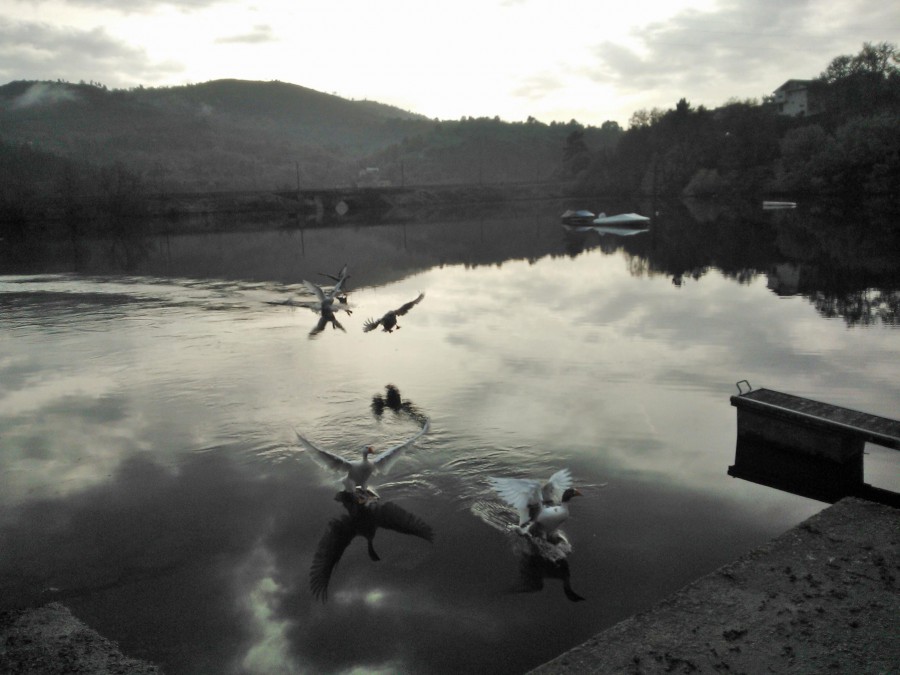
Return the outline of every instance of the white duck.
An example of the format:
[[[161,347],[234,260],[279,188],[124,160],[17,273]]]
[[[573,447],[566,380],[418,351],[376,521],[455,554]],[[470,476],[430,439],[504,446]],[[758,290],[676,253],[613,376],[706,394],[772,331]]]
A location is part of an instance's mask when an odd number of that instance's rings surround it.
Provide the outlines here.
[[[318,323],[310,332],[311,337],[318,335],[330,322],[333,328],[338,328],[346,332],[344,328],[337,319],[335,312],[342,309],[351,314],[350,306],[346,302],[346,296],[340,295],[346,276],[342,276],[332,289],[325,291],[317,285],[304,279],[303,284],[316,296],[316,301],[303,303],[321,316]]]
[[[385,332],[392,332],[395,328],[399,329],[397,317],[404,315],[424,298],[424,293],[420,293],[416,299],[406,303],[396,310],[391,310],[384,314],[380,319],[374,320],[370,318],[365,322],[363,330],[366,332],[372,331],[380,325]]]
[[[364,501],[368,495],[378,499],[379,495],[366,484],[373,473],[386,473],[399,457],[402,451],[411,445],[421,436],[429,431],[430,422],[426,419],[422,429],[405,441],[376,454],[374,448],[370,445],[363,448],[361,460],[350,460],[318,447],[297,432],[297,436],[302,445],[310,452],[310,457],[325,468],[336,471],[348,473],[342,482],[345,492],[356,495],[360,501]],[[375,455],[370,461],[369,455]]]
[[[347,296],[346,281],[350,277],[347,264],[345,264],[337,275],[319,272],[320,275],[328,277],[336,282],[330,294],[332,298],[338,301],[339,305],[337,308],[346,311],[348,315],[353,313],[349,308]]]
[[[333,287],[326,292],[323,288],[309,281],[304,279],[303,282],[307,289],[316,296],[316,301],[311,302],[306,305],[317,311],[332,310],[345,310],[349,312],[350,306],[345,303],[346,297],[341,295],[343,283],[347,277],[342,277]]]
[[[517,510],[519,517],[519,528],[521,532],[545,538],[549,541],[557,541],[559,537],[556,532],[560,526],[569,516],[568,502],[574,497],[582,494],[573,484],[572,476],[568,469],[563,469],[553,474],[547,482],[542,485],[540,481],[535,479],[503,478],[489,478],[490,484],[501,498]]]

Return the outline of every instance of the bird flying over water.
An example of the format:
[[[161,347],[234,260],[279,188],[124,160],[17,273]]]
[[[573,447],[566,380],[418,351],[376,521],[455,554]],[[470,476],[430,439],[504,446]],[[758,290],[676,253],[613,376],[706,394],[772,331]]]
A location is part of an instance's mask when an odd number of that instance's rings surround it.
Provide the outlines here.
[[[332,291],[332,297],[337,300],[345,306],[339,307],[345,310],[349,316],[352,312],[347,304],[347,286],[346,281],[350,277],[347,264],[345,264],[337,275],[333,275],[328,273],[319,272],[320,275],[328,277],[336,282]]]
[[[392,332],[395,328],[400,329],[396,317],[404,315],[424,298],[424,293],[420,293],[416,299],[406,303],[396,310],[387,311],[380,319],[375,320],[370,318],[365,323],[363,328],[364,332],[369,332],[375,329],[380,325],[385,332]]]
[[[553,541],[558,539],[557,530],[569,516],[568,502],[574,497],[582,494],[573,484],[572,476],[568,469],[563,469],[553,474],[547,482],[543,484],[537,479],[501,478],[488,478],[492,487],[504,501],[515,508],[519,516],[519,531]]]
[[[304,286],[316,296],[316,300],[305,305],[320,314],[320,320],[310,333],[310,337],[317,336],[330,322],[333,328],[338,328],[346,332],[344,328],[336,318],[335,312],[342,309],[350,313],[349,305],[346,304],[346,296],[340,296],[344,277],[331,289],[326,292],[320,286],[303,279]]]
[[[377,454],[371,445],[365,446],[362,450],[360,459],[350,460],[336,454],[320,448],[298,433],[297,436],[302,445],[308,450],[311,458],[327,469],[338,472],[346,472],[346,476],[342,481],[345,492],[357,495],[360,501],[364,501],[370,495],[378,500],[379,496],[373,489],[368,487],[368,481],[374,473],[387,473],[392,465],[396,462],[402,451],[411,445],[421,436],[430,430],[430,422],[426,419],[422,428],[410,438]],[[370,460],[370,454],[375,456]]]

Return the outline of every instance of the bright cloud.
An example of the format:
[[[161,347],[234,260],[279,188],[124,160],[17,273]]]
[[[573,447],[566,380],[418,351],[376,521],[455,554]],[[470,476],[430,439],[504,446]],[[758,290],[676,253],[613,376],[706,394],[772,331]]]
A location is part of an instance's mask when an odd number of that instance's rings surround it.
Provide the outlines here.
[[[285,81],[350,98],[368,98],[445,120],[468,116],[497,116],[512,121],[532,116],[543,121],[576,119],[596,126],[610,118],[624,124],[636,108],[671,107],[683,96],[696,105],[716,106],[731,98],[759,98],[790,77],[806,78],[818,75],[835,55],[857,53],[864,42],[894,41],[890,28],[900,25],[900,6],[875,0],[848,0],[844,2],[784,2],[780,0],[640,0],[607,7],[588,0],[459,0],[453,3],[425,3],[402,0],[360,4],[343,0],[280,1],[248,5],[230,0],[13,0],[0,11],[0,79],[95,80],[113,87],[180,84],[226,78]]]

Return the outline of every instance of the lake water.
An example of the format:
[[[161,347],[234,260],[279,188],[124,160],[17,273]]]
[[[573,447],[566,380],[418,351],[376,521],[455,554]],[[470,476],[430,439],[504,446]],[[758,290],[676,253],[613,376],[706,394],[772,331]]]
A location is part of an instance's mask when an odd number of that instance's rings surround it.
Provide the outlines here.
[[[728,403],[738,380],[896,418],[900,405],[897,219],[846,221],[821,211],[656,207],[650,232],[629,236],[567,231],[559,224],[560,204],[520,203],[500,212],[428,218],[416,222],[241,230],[239,219],[217,232],[114,242],[48,243],[5,252],[0,275],[0,595],[3,608],[60,601],[130,655],[152,660],[169,673],[518,673],[536,666],[790,528],[826,505],[727,476],[735,449],[735,409]],[[488,487],[488,476],[545,477],[568,466],[581,490],[564,530],[572,547],[566,566],[542,564],[508,527],[513,514]],[[414,434],[425,416],[432,427],[387,474],[372,481],[391,513],[431,528],[432,541],[389,529],[390,522],[357,517],[335,498],[340,480],[313,463],[296,443],[295,429],[327,449],[354,455],[367,443],[381,450]],[[316,315],[308,309],[268,303],[306,299],[302,279],[324,283],[347,262],[352,313],[313,338]],[[362,536],[351,540],[331,575],[324,602],[310,591],[310,573],[317,552],[367,527],[376,529],[374,562]],[[392,333],[362,331],[363,321],[415,298],[426,295]],[[874,449],[866,459],[867,481],[897,490],[896,460]],[[376,404],[394,385],[404,403],[395,409]],[[563,574],[583,602],[569,601],[560,578]]]

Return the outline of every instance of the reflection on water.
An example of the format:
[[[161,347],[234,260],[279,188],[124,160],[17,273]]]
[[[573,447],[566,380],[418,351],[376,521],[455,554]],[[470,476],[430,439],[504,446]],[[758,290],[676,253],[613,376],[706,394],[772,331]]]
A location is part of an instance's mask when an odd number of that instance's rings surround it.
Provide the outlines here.
[[[375,562],[381,560],[374,548],[374,536],[379,528],[385,529],[421,538],[429,542],[433,540],[433,531],[429,525],[393,502],[372,500],[360,502],[355,495],[344,491],[339,491],[335,497],[347,511],[346,515],[330,521],[326,531],[317,546],[309,576],[310,588],[314,596],[324,602],[327,598],[328,586],[333,572],[348,546],[355,537],[360,536],[366,540],[368,557]]]
[[[544,589],[545,580],[560,580],[564,596],[571,602],[580,602],[586,599],[573,590],[571,582],[571,573],[567,557],[548,557],[534,542],[521,537],[518,546],[520,584],[518,589],[523,592],[536,592]]]
[[[67,243],[37,245],[30,265],[7,250],[0,290],[5,339],[0,342],[0,600],[5,608],[62,599],[79,617],[134,655],[156,661],[169,673],[345,672],[355,668],[396,672],[523,672],[780,533],[823,507],[820,503],[727,476],[734,452],[735,416],[728,399],[738,379],[891,417],[900,395],[896,334],[896,234],[874,217],[864,223],[877,244],[803,208],[796,209],[743,215],[659,211],[646,235],[568,240],[554,208],[458,221],[174,236],[145,241],[123,274],[103,242],[83,242],[76,262]],[[509,509],[489,487],[489,476],[547,476],[567,465],[583,494],[564,526],[573,550],[553,566],[508,531]],[[392,447],[428,417],[432,427],[375,486],[383,499],[364,510],[334,502],[335,480],[308,460],[293,434],[298,428],[328,448]],[[354,314],[340,316],[345,329],[309,341],[311,311],[283,301],[310,297],[302,281],[347,263],[352,271]],[[344,546],[325,586],[311,584],[319,545],[336,552],[349,533],[376,534],[377,564],[360,542]],[[366,335],[363,320],[401,306],[422,292],[427,295],[394,335]],[[438,535],[427,544],[388,526],[403,521],[431,526]]]
[[[241,230],[238,222],[209,233],[92,241],[34,241],[0,251],[0,272],[75,271],[84,274],[137,274],[154,276],[277,281],[290,285],[321,276],[333,279],[338,276],[321,270],[339,270],[352,259],[355,285],[362,288],[390,283],[429,268],[446,264],[491,265],[511,260],[535,261],[547,256],[576,256],[595,247],[608,254],[624,251],[635,276],[665,275],[678,285],[716,270],[744,284],[762,274],[779,295],[805,295],[825,317],[842,317],[848,324],[897,323],[900,306],[900,274],[896,261],[900,255],[900,233],[896,227],[896,204],[880,202],[845,204],[815,202],[787,211],[765,211],[757,200],[750,203],[689,201],[642,204],[633,209],[652,215],[650,227],[636,236],[621,236],[596,228],[565,228],[559,225],[559,215],[567,206],[557,202],[518,202],[465,218],[431,215],[420,221],[385,222],[323,227],[285,227],[285,220],[272,220],[269,230]]]

